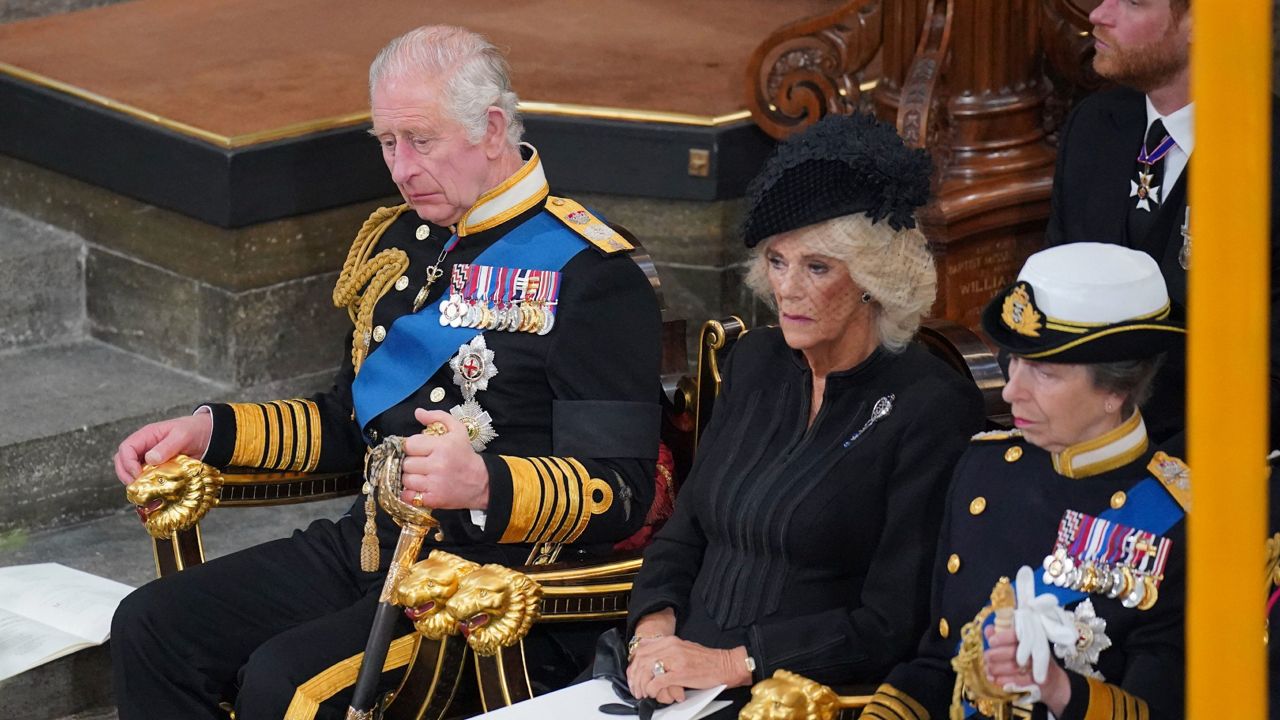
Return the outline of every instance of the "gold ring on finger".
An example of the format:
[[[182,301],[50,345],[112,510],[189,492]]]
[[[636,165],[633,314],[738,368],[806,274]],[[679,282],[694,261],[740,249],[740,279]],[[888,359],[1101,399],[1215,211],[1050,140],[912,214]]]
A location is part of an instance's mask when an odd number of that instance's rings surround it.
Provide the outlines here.
[[[416,507],[423,507],[423,495],[421,491],[415,491],[413,495],[411,500],[411,504]]]
[[[448,433],[448,428],[443,422],[435,421],[426,426],[421,433],[430,436],[441,436]]]

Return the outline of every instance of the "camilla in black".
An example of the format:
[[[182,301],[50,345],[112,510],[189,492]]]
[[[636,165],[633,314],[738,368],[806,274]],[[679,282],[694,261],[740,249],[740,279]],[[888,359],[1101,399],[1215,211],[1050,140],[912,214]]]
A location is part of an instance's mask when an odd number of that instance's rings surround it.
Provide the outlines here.
[[[911,214],[927,196],[928,157],[905,147],[892,129],[865,117],[832,116],[780,146],[752,188],[745,232],[747,245],[758,245],[747,282],[778,309],[780,327],[751,330],[733,349],[711,423],[673,516],[648,549],[631,598],[632,657],[627,676],[635,695],[679,700],[685,688],[742,687],[783,668],[831,683],[875,683],[915,645],[927,618],[927,587],[948,476],[970,435],[982,427],[981,396],[971,383],[909,341],[934,298],[936,279],[932,258]]]

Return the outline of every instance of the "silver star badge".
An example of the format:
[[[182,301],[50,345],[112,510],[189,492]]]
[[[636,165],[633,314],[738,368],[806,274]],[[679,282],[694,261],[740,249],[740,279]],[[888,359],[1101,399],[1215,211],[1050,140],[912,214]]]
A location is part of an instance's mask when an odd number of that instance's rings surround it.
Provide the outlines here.
[[[498,434],[493,428],[493,422],[490,414],[486,411],[472,398],[460,405],[454,406],[450,411],[451,415],[465,426],[471,447],[477,452],[483,452],[486,448],[488,443],[497,438]]]
[[[1074,615],[1077,639],[1073,645],[1054,642],[1053,646],[1055,654],[1063,661],[1066,668],[1084,676],[1103,680],[1103,675],[1093,667],[1097,662],[1101,652],[1112,646],[1112,640],[1105,634],[1106,620],[1097,616],[1090,599],[1087,598],[1074,607]]]
[[[453,380],[462,390],[464,399],[469,400],[473,399],[478,391],[487,390],[489,380],[498,374],[494,359],[494,352],[487,348],[483,335],[478,335],[468,343],[460,346],[458,354],[448,362],[453,372]]]

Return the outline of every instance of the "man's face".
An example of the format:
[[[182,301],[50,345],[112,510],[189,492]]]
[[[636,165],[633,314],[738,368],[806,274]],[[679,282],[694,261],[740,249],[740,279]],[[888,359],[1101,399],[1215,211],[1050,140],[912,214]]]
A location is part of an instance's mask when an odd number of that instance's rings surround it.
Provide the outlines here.
[[[1168,0],[1103,0],[1090,15],[1096,51],[1092,67],[1103,77],[1144,92],[1150,92],[1165,85],[1186,69],[1189,61],[1190,27],[1190,11],[1185,12],[1176,18]]]
[[[404,80],[392,77],[379,82],[372,95],[372,133],[379,141],[384,159],[395,183],[405,200],[420,218],[444,226],[456,223],[481,195],[503,179],[495,178],[496,156],[490,131],[476,144],[470,143],[462,126],[450,117],[441,106],[441,83]]]

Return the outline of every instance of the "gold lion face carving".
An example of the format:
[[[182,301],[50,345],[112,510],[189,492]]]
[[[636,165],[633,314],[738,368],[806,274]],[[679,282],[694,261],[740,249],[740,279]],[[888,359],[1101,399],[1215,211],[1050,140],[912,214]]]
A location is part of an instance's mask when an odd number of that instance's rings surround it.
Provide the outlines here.
[[[446,610],[446,605],[458,589],[462,578],[479,568],[478,564],[435,549],[428,558],[414,564],[407,575],[397,586],[393,602],[404,607],[406,615],[414,622],[415,628],[427,638],[437,640],[457,633],[457,622]]]
[[[777,670],[772,677],[755,684],[751,690],[752,700],[740,711],[739,720],[833,720],[838,710],[838,698],[831,689],[805,677],[785,670]]]
[[[487,564],[463,577],[456,592],[447,604],[447,610],[472,649],[479,655],[490,656],[499,652],[501,648],[514,645],[524,637],[540,613],[541,587],[527,576],[499,565]]]
[[[137,479],[125,488],[128,501],[132,503],[150,535],[159,539],[168,539],[175,532],[193,527],[218,500],[222,481],[221,473],[217,469],[184,455],[179,455],[157,466],[146,465]]]

